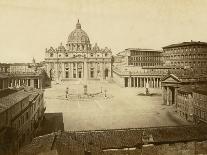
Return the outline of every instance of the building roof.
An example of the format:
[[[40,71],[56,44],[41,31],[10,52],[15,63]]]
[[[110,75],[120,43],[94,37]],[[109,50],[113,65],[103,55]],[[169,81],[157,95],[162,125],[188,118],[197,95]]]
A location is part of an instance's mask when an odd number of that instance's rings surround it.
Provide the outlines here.
[[[161,50],[149,49],[135,48],[128,48],[124,50],[136,51],[149,52],[163,52]]]
[[[161,65],[158,65],[154,66],[144,66],[141,68],[146,69],[184,69],[184,66],[170,65],[164,65],[166,66]]]
[[[173,76],[179,80],[181,82],[200,82],[204,81],[203,82],[207,81],[207,75],[205,73],[199,72],[196,70],[183,70],[179,69],[181,70],[169,70],[169,73],[162,79],[164,80],[171,76]]]
[[[178,91],[190,94],[191,93],[193,92],[193,88],[192,85],[187,85],[183,86],[182,85],[179,89],[178,87]]]
[[[10,77],[6,74],[2,73],[0,73],[0,79],[5,79]]]
[[[35,154],[46,152],[52,149],[53,143],[55,139],[56,134],[54,133],[50,134],[42,136],[41,136],[34,138],[31,144],[23,147],[23,148],[20,154],[27,154],[29,155],[35,153],[33,154],[37,153]]]
[[[207,48],[207,43],[206,42],[202,42],[198,41],[199,42],[193,41],[189,42],[184,42],[176,44],[173,44],[163,47],[163,49],[171,48],[180,47],[191,46],[195,46],[199,45],[202,46],[206,46]]]
[[[81,149],[82,146],[86,149],[91,148],[95,148],[97,151],[102,150],[116,149],[129,148],[140,148],[141,145],[146,144],[166,144],[183,142],[198,141],[202,141],[207,140],[207,133],[206,126],[171,126],[166,127],[154,127],[140,128],[118,129],[101,130],[85,131],[76,131],[60,132],[48,135],[43,136],[33,140],[32,144],[28,145],[26,150],[34,151],[34,148],[38,149],[39,152],[42,146],[44,151],[47,145],[50,150],[54,149],[58,150],[58,153],[62,154],[63,147],[66,146],[65,154],[69,153],[72,149],[77,148]],[[24,147],[21,151],[22,155],[26,152]]]
[[[9,108],[15,104],[28,97],[29,97],[30,94],[26,93],[28,92],[22,91],[18,91],[18,92],[10,94],[10,95],[0,98],[0,106],[3,108],[1,108],[2,110],[0,111],[5,110]]]
[[[29,77],[37,77],[41,76],[41,73],[39,72],[17,72],[13,73],[9,73],[9,77],[26,77],[24,76]]]
[[[13,89],[3,89],[5,90],[1,90],[0,93],[0,98],[7,96],[10,94],[17,92],[19,90]]]
[[[196,87],[193,91],[193,92],[204,95],[207,95],[207,91],[206,87]]]

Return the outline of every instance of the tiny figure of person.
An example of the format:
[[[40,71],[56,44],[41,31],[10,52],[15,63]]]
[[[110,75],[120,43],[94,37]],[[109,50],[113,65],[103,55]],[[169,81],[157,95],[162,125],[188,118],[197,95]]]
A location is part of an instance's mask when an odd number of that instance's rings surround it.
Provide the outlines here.
[[[68,86],[66,89],[66,98],[68,98],[69,90]]]
[[[149,95],[149,83],[147,81],[146,86],[146,95]]]

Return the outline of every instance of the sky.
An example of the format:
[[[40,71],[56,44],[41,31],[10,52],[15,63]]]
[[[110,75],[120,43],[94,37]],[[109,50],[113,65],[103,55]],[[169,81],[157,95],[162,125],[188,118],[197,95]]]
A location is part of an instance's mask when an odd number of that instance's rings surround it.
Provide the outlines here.
[[[74,30],[78,19],[79,19],[83,29],[88,35],[93,46],[96,42],[102,48],[109,47],[112,51],[115,54],[127,48],[147,48],[160,50],[162,47],[174,43],[178,43],[186,41],[202,41],[207,42],[207,0],[0,0],[0,62],[31,62],[33,57],[35,58],[37,62],[44,60],[45,54],[45,49],[51,46],[55,48],[61,43],[66,44],[68,35]]]

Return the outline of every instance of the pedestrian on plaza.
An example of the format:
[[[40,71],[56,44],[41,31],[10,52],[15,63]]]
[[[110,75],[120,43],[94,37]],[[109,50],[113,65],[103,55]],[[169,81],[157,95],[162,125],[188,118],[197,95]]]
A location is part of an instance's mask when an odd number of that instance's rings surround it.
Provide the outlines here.
[[[69,90],[68,86],[66,89],[66,98],[68,98]]]

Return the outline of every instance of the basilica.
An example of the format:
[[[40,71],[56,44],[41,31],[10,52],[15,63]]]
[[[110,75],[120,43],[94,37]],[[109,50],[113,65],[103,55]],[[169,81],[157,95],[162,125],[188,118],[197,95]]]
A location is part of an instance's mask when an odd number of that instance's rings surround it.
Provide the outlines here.
[[[112,75],[112,54],[111,50],[106,47],[103,49],[99,48],[96,43],[93,47],[88,36],[86,32],[82,30],[80,22],[79,23],[79,19],[74,30],[69,34],[67,42],[65,46],[62,43],[56,48],[51,47],[45,51],[45,62],[47,73],[51,78],[53,80],[58,81],[84,79],[109,79]]]

